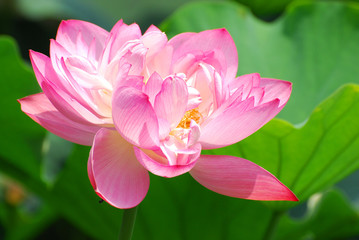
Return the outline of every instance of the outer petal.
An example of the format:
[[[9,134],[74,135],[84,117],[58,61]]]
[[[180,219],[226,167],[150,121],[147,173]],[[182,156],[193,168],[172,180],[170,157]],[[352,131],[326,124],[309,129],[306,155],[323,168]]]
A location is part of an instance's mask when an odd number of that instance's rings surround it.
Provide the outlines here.
[[[42,92],[38,94],[33,95],[20,99],[19,102],[20,102],[22,111],[24,112],[34,120],[46,129],[51,132],[69,141],[80,144],[85,145],[91,146],[96,132],[99,130],[99,127],[92,125],[87,125],[78,123],[71,120],[66,117],[55,108],[48,99]]]
[[[92,56],[97,60],[98,60],[103,50],[106,39],[109,34],[107,31],[98,26],[88,22],[77,20],[68,20],[66,21],[62,21],[60,25],[57,33],[56,40],[69,51],[74,54],[78,54],[85,57]]]
[[[283,108],[284,106],[287,102],[291,94],[292,88],[292,84],[291,82],[274,79],[272,79],[262,78],[260,82],[260,87],[263,87],[265,93],[263,97],[262,102],[266,102],[270,101],[275,98],[277,98],[280,100],[279,107]]]
[[[233,144],[247,137],[259,129],[276,115],[282,109],[278,107],[280,100],[276,99],[270,102],[258,106],[254,108],[250,108],[249,104],[250,104],[252,98],[241,104],[233,104],[222,112],[218,113],[215,118],[206,120],[201,126],[201,135],[199,141],[202,145],[203,149],[208,149],[217,148]],[[249,110],[245,111],[247,107]]]
[[[197,162],[194,168],[190,172],[194,179],[207,188],[221,194],[233,197],[256,200],[277,200],[298,201],[295,195],[274,176],[263,168],[247,160],[241,158],[230,156],[216,156],[202,155]]]
[[[92,109],[86,106],[84,106],[75,99],[75,97],[68,92],[63,87],[55,71],[53,70],[50,59],[46,56],[42,54],[37,52],[31,51],[30,54],[32,65],[37,79],[41,87],[46,95],[54,106],[63,114],[70,119],[78,122],[85,123],[104,124],[105,122],[93,113]]]
[[[90,87],[88,79],[84,79],[80,76],[76,76],[71,69],[70,65],[71,58],[76,58],[57,42],[53,39],[50,44],[50,58],[52,65],[51,65],[45,60],[48,56],[41,56],[41,54],[31,51],[30,52],[31,59],[36,74],[35,64],[36,66],[48,81],[49,81],[62,91],[58,94],[64,92],[71,97],[72,101],[75,100],[87,109],[95,113],[98,107],[94,101],[93,91],[87,87]],[[98,88],[111,87],[105,79],[97,78],[95,69],[90,62],[87,62],[90,67],[84,74],[93,72],[85,78],[92,78],[92,87],[96,86]],[[45,62],[45,67],[44,67],[37,63]],[[91,60],[87,58],[81,58],[86,61]],[[51,71],[53,67],[54,71]]]
[[[250,93],[253,88],[259,87],[259,86],[261,79],[260,75],[257,73],[254,73],[250,74],[242,75],[236,78],[232,79],[232,80],[229,84],[229,88],[230,90],[237,89],[241,89],[242,93],[242,99],[245,99],[249,97]]]
[[[173,61],[176,62],[180,58],[188,53],[195,52],[199,50],[204,52],[211,51],[218,49],[222,51],[225,57],[227,70],[226,79],[231,79],[235,77],[237,72],[238,59],[237,50],[234,42],[232,38],[226,29],[217,29],[213,30],[209,30],[201,32],[197,34],[192,34],[188,33],[180,34],[176,36],[169,41],[169,44],[174,46],[175,52],[174,51]]]
[[[188,164],[182,165],[169,165],[166,163],[167,159],[157,154],[152,151],[148,151],[144,152],[140,149],[134,146],[134,150],[137,158],[140,163],[149,171],[156,175],[169,178],[177,176],[185,173],[191,170],[194,165],[195,165],[196,161],[197,160],[194,160]]]
[[[157,117],[149,101],[148,96],[137,89],[130,87],[120,87],[115,91],[112,103],[113,117],[116,128],[125,139],[131,143],[142,148],[149,149],[158,149],[159,143],[159,127]]]
[[[127,142],[115,131],[102,128],[96,135],[89,159],[88,168],[89,176],[91,183],[95,189],[96,193],[102,198],[110,204],[118,208],[132,208],[139,204],[144,198],[147,193],[149,186],[149,175],[147,171],[137,160],[134,154],[132,145]]]
[[[185,43],[189,39],[196,35],[198,33],[190,32],[184,32],[186,33],[182,33],[175,36],[171,39],[170,39],[168,44],[171,46],[173,46],[174,49],[177,49]],[[181,56],[177,56],[178,59]]]

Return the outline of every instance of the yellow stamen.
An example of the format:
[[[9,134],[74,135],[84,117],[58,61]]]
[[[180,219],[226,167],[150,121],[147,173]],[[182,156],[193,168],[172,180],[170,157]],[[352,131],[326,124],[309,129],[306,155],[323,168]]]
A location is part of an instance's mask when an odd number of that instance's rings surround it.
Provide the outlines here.
[[[187,111],[184,115],[184,116],[178,125],[177,128],[180,128],[189,129],[190,127],[191,120],[193,120],[197,123],[199,123],[203,116],[202,115],[198,110],[198,108],[197,108]]]

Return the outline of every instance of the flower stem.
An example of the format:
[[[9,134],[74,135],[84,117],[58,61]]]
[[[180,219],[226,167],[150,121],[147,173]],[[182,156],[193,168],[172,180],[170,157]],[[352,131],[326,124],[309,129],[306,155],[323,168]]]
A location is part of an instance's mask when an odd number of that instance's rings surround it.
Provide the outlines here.
[[[271,240],[276,229],[278,223],[281,217],[283,212],[281,211],[274,211],[272,214],[272,215],[268,224],[267,228],[263,237],[263,240]]]
[[[136,207],[128,209],[125,209],[123,214],[121,227],[119,236],[119,240],[130,240],[132,237],[134,227],[136,218],[137,210],[137,205]]]

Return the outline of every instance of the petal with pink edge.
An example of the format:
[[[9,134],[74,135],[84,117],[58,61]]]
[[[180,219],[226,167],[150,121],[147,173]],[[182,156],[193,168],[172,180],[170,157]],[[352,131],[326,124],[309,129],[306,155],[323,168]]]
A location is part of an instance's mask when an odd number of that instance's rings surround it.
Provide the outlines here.
[[[130,87],[120,87],[113,93],[112,110],[112,115],[116,128],[125,139],[131,143],[142,148],[149,149],[158,149],[159,143],[159,124],[154,110],[149,101],[149,97],[137,89]]]
[[[108,40],[107,38],[106,46],[101,57],[101,63],[105,66],[116,56],[121,48],[123,48],[126,42],[137,39],[140,39],[141,35],[141,31],[138,25],[134,23],[130,25],[124,24],[122,20],[119,20],[114,26],[111,31]]]
[[[58,110],[65,116],[74,121],[85,124],[103,124],[110,123],[111,119],[100,118],[91,111],[92,109],[87,108],[83,106],[78,102],[60,89],[48,82],[43,82],[41,87],[46,95],[54,106]]]
[[[94,136],[99,129],[99,127],[92,125],[87,125],[75,122],[69,119],[57,110],[43,93],[39,93],[23,98],[19,100],[22,110],[35,121],[49,131],[67,140],[78,144],[91,146],[93,141]]]
[[[71,95],[77,92],[69,92],[64,86],[56,73],[53,69],[51,63],[50,58],[40,53],[34,51],[30,51],[30,57],[33,68],[37,79],[39,83],[44,92],[56,109],[60,111],[64,115],[70,119],[78,122],[86,124],[90,123],[97,124],[104,124],[105,122],[97,116],[89,106],[85,106],[75,98],[80,96]]]
[[[259,166],[245,159],[231,156],[202,155],[198,160],[194,168],[190,172],[191,176],[202,185],[211,190],[220,194],[232,197],[256,200],[264,200],[271,201],[273,200],[298,201],[297,197],[273,175]]]
[[[156,175],[168,178],[170,178],[181,175],[191,170],[194,165],[195,165],[196,161],[197,160],[194,160],[188,164],[182,165],[168,165],[166,157],[158,155],[154,151],[146,150],[145,149],[146,153],[140,149],[136,147],[134,147],[134,149],[136,156],[138,160],[147,170]]]
[[[124,140],[117,132],[103,128],[96,134],[90,156],[89,158],[88,169],[90,181],[98,195],[107,202],[115,207],[125,209],[135,207],[143,200],[147,193],[149,186],[149,175],[147,171],[137,160],[133,150],[133,146]]]
[[[238,60],[237,50],[234,42],[232,38],[226,29],[215,29],[205,31],[195,34],[186,33],[177,35],[169,41],[169,45],[173,45],[175,50],[173,57],[173,62],[175,62],[182,57],[189,53],[194,52],[199,50],[204,52],[213,51],[214,49],[218,49],[222,51],[225,57],[227,70],[225,79],[231,79],[235,77],[237,72]]]
[[[255,132],[275,116],[282,109],[278,107],[280,100],[276,99],[270,102],[251,108],[254,99],[250,98],[244,102],[237,104],[233,104],[223,111],[218,113],[214,118],[205,120],[205,121],[201,126],[201,135],[199,141],[202,145],[203,149],[212,149],[227,146],[237,142],[247,137]]]
[[[262,100],[263,103],[270,101],[275,98],[277,98],[280,100],[279,107],[282,109],[287,102],[291,94],[292,88],[292,84],[291,82],[274,79],[262,78],[260,82],[260,87],[264,88],[265,93]]]
[[[93,56],[97,61],[104,48],[105,43],[107,38],[109,34],[107,31],[96,25],[88,22],[77,20],[65,20],[67,21],[62,21],[57,32],[56,41],[66,48],[69,51],[74,54],[78,54],[84,57]]]
[[[260,75],[257,73],[254,73],[250,74],[242,75],[234,79],[229,83],[229,87],[231,90],[236,89],[241,89],[242,93],[242,99],[244,99],[248,98],[252,88],[259,87],[259,86],[261,79]]]

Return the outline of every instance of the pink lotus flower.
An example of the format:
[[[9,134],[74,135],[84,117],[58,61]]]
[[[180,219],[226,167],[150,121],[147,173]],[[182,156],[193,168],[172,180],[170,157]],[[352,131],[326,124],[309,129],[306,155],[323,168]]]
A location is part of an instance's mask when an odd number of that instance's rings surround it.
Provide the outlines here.
[[[260,78],[259,74],[251,74],[237,77],[237,51],[231,36],[224,28],[196,33],[185,33],[177,35],[169,41],[164,33],[152,25],[143,36],[137,24],[127,25],[120,20],[109,33],[96,25],[82,21],[70,20],[61,23],[55,40],[51,41],[50,58],[31,50],[30,55],[35,74],[43,92],[19,100],[23,111],[48,130],[72,142],[92,146],[88,164],[88,172],[91,183],[98,195],[112,205],[119,208],[130,208],[136,206],[144,199],[149,187],[149,172],[164,177],[173,177],[189,172],[200,184],[218,193],[234,197],[258,200],[297,200],[294,194],[271,174],[256,164],[238,157],[201,155],[201,149],[219,148],[238,142],[256,131],[271,119],[284,107],[291,93],[291,83],[273,79]]]

